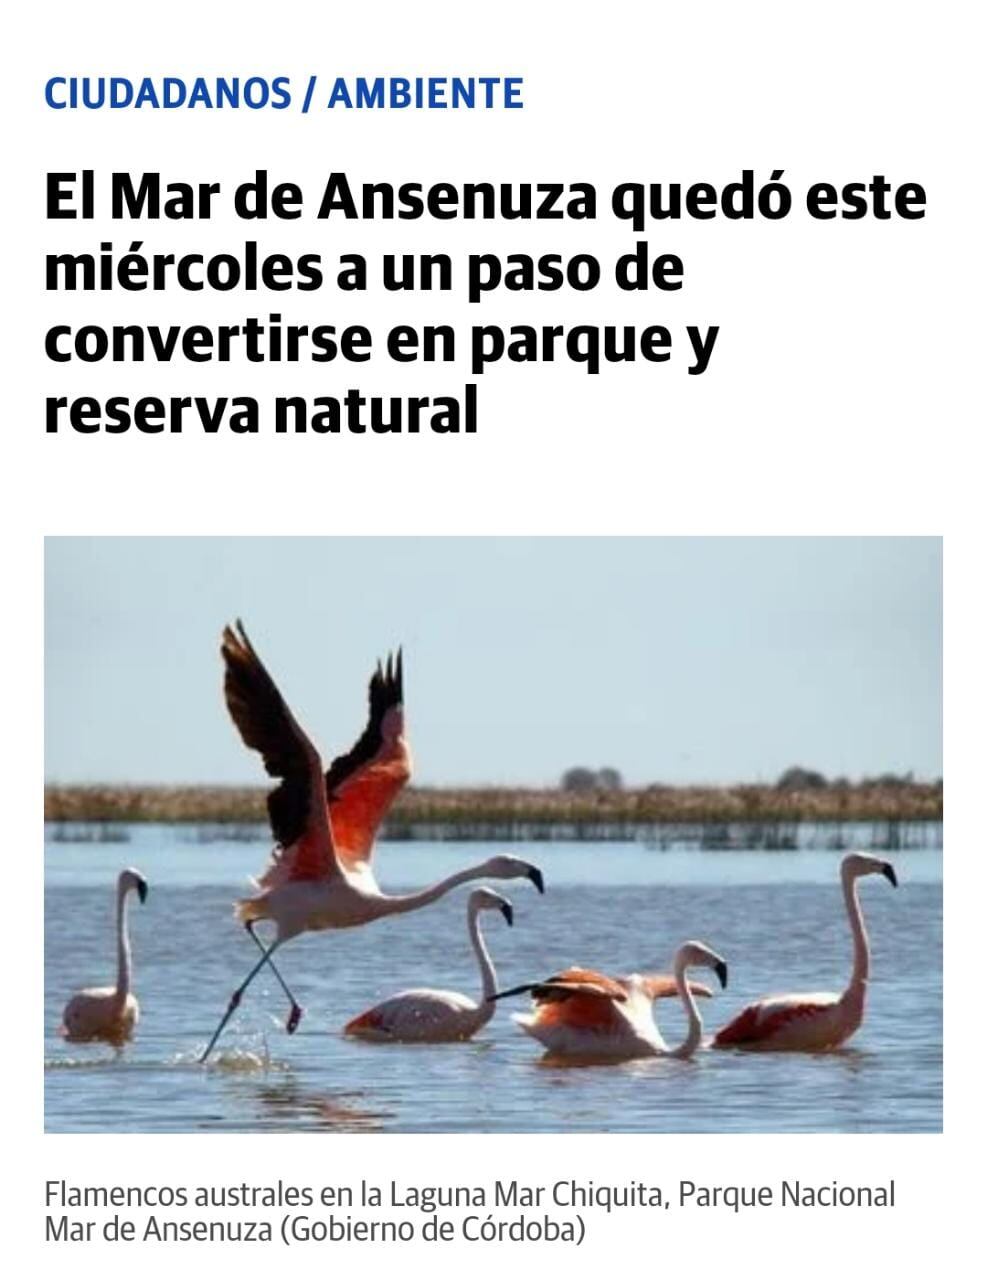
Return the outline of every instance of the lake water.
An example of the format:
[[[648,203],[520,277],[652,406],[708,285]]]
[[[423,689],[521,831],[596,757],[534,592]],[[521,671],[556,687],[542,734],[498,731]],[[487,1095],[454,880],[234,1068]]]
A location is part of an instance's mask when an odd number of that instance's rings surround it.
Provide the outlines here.
[[[508,1013],[526,1008],[524,997],[505,1004],[472,1043],[431,1046],[372,1045],[342,1037],[346,1020],[381,998],[409,986],[440,986],[477,995],[480,982],[465,930],[465,888],[418,913],[347,931],[304,936],[284,945],[277,962],[307,1012],[293,1038],[283,1032],[287,1003],[272,976],[257,977],[206,1069],[196,1062],[230,995],[258,954],[229,907],[267,857],[263,844],[197,840],[182,828],[131,828],[128,843],[53,842],[46,844],[45,1105],[48,1131],[641,1131],[646,1132],[939,1131],[942,1124],[942,855],[939,849],[892,854],[901,884],[897,891],[879,876],[861,881],[861,897],[872,945],[872,979],[866,1021],[847,1048],[816,1055],[701,1052],[690,1062],[658,1059],[611,1066],[544,1066],[537,1045],[514,1026]],[[700,1005],[709,1031],[726,1022],[748,1000],[779,990],[840,990],[850,974],[850,942],[837,877],[839,853],[652,851],[640,845],[528,844],[514,851],[542,866],[548,889],[542,898],[526,880],[495,884],[516,906],[513,930],[496,913],[481,916],[502,987],[543,976],[574,962],[616,973],[667,968],[679,941],[700,937],[729,960],[730,987]],[[55,1034],[65,1000],[77,987],[110,982],[115,972],[113,897],[116,872],[124,865],[138,866],[151,883],[146,906],[131,898],[131,926],[141,1018],[134,1042],[118,1057],[105,1046],[66,1046]],[[487,845],[382,844],[375,857],[384,890],[412,889],[500,851]],[[678,1001],[662,1001],[658,1019],[669,1044],[681,1035],[684,1017]]]

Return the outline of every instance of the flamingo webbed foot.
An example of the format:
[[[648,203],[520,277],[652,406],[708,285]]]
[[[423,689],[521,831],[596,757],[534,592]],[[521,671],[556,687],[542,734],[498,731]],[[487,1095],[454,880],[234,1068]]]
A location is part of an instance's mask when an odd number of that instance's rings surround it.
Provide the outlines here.
[[[294,1034],[300,1022],[303,1012],[302,1008],[298,1004],[293,1004],[286,1024],[286,1031],[288,1035]]]

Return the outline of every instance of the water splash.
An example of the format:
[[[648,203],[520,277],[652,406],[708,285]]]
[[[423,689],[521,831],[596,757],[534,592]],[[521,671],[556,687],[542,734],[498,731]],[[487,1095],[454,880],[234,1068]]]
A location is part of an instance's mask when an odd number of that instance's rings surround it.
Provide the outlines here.
[[[248,1043],[217,1048],[204,1065],[200,1061],[205,1048],[204,1043],[192,1050],[178,1052],[171,1060],[171,1066],[202,1066],[206,1071],[238,1074],[263,1073],[288,1070],[288,1064],[272,1058],[266,1033],[261,1032],[247,1038]]]

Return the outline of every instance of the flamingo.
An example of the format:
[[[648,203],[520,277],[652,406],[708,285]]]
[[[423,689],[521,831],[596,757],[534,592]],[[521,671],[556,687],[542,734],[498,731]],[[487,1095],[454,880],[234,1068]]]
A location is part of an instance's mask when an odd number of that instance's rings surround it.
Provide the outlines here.
[[[541,983],[527,984],[496,994],[495,999],[530,990],[535,1007],[533,1015],[515,1015],[515,1022],[528,1034],[544,1045],[553,1058],[602,1059],[623,1059],[658,1056],[690,1058],[702,1042],[702,1023],[694,996],[711,996],[709,987],[687,980],[687,970],[695,965],[713,969],[723,987],[727,984],[727,962],[701,942],[685,942],[674,955],[674,976],[655,974],[613,978],[592,970],[571,968]],[[688,1018],[687,1034],[681,1044],[671,1050],[662,1038],[653,1018],[653,1000],[677,994],[682,999]]]
[[[116,924],[118,963],[116,987],[86,988],[74,994],[65,1007],[59,1032],[67,1042],[76,1043],[99,1041],[107,1042],[119,1050],[131,1038],[139,1017],[139,1003],[131,990],[132,978],[132,964],[127,922],[127,895],[132,890],[136,891],[142,904],[147,899],[148,885],[142,874],[131,867],[119,872],[116,891]]]
[[[457,992],[429,989],[409,989],[388,998],[351,1020],[344,1029],[346,1034],[369,1040],[388,1042],[444,1042],[468,1040],[490,1020],[495,1010],[491,998],[496,990],[496,973],[479,926],[479,914],[486,910],[500,910],[509,925],[513,925],[513,908],[509,900],[487,887],[480,887],[469,895],[467,910],[468,933],[479,965],[482,985],[482,996],[479,1003]]]
[[[869,976],[869,946],[858,897],[856,881],[862,876],[881,873],[897,888],[896,872],[890,863],[859,853],[844,856],[840,871],[844,899],[853,939],[854,957],[850,983],[842,994],[831,993],[789,994],[771,996],[748,1005],[713,1037],[714,1048],[735,1047],[764,1050],[801,1050],[816,1051],[834,1049],[850,1038],[860,1026],[863,1017]]]
[[[200,1061],[204,1063],[255,975],[268,963],[291,1004],[286,1030],[292,1034],[303,1012],[271,959],[276,948],[303,932],[354,927],[428,906],[459,885],[474,880],[528,878],[544,893],[543,873],[534,865],[504,854],[459,871],[430,886],[407,894],[385,894],[378,885],[370,862],[377,831],[394,798],[410,778],[411,760],[404,734],[402,655],[378,665],[369,683],[369,716],[364,732],[349,752],[334,759],[325,774],[319,753],[293,715],[237,619],[236,630],[224,628],[221,650],[225,665],[224,689],[227,707],[245,745],[261,753],[267,773],[281,781],[268,797],[268,812],[276,843],[268,865],[257,883],[258,893],[235,904],[235,914],[261,950],[261,957],[235,992]],[[276,928],[273,940],[266,948],[253,929],[259,920],[271,920]]]

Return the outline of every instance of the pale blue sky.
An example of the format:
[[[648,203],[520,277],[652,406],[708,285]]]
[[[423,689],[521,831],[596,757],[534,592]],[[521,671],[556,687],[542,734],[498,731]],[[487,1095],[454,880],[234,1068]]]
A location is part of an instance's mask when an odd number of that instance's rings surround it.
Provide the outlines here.
[[[554,783],[568,765],[616,766],[628,782],[770,780],[798,762],[835,776],[911,769],[924,778],[941,775],[941,542],[937,539],[492,539],[60,538],[46,541],[46,777],[51,781],[262,782],[261,762],[241,745],[223,706],[218,640],[222,624],[239,614],[283,692],[327,758],[350,745],[364,724],[366,680],[377,657],[399,643],[405,646],[407,715],[419,783]]]

